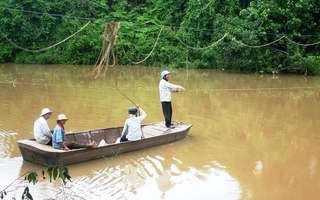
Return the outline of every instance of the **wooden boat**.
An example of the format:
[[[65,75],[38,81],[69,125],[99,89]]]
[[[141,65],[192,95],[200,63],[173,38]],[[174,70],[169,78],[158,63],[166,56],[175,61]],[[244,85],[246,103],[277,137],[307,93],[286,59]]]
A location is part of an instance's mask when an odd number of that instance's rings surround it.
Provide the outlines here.
[[[176,123],[174,129],[170,129],[165,126],[163,121],[142,125],[142,130],[144,137],[140,141],[116,142],[121,135],[123,127],[116,127],[85,131],[81,132],[69,133],[66,134],[66,141],[74,141],[88,144],[94,141],[99,144],[97,147],[90,149],[78,149],[67,151],[66,150],[54,149],[52,146],[39,144],[33,139],[19,140],[18,145],[21,153],[24,160],[38,164],[51,167],[64,165],[64,166],[80,162],[82,162],[99,158],[116,155],[127,152],[151,147],[175,141],[186,137],[193,124],[181,123]],[[106,145],[101,145],[104,139]]]

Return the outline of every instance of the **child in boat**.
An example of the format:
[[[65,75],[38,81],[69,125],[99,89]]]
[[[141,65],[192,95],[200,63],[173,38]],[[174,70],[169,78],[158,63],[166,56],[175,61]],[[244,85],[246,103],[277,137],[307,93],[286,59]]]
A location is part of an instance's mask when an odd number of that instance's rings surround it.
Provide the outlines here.
[[[137,104],[136,103],[136,107],[130,107],[128,111],[130,116],[125,122],[121,136],[120,142],[129,141],[135,141],[141,139],[142,136],[141,123],[146,117],[147,116],[144,110]],[[141,116],[137,116],[137,111],[139,110],[141,114]]]
[[[66,139],[64,125],[68,119],[67,119],[66,115],[62,114],[59,114],[57,121],[57,124],[54,130],[52,140],[52,146],[57,149],[64,149],[66,150],[84,148],[92,148],[95,146],[95,142],[94,142],[90,144],[81,144],[74,141],[70,142],[66,142],[65,137]]]

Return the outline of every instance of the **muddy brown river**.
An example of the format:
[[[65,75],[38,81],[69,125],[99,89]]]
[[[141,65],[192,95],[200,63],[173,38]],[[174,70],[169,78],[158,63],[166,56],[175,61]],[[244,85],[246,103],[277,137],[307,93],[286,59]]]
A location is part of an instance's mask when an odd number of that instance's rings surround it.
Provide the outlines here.
[[[184,86],[187,91],[172,94],[173,121],[190,123],[194,125],[185,139],[172,143],[77,164],[67,166],[73,181],[63,185],[59,179],[50,183],[48,179],[43,180],[39,171],[39,183],[31,185],[18,178],[29,171],[45,169],[41,166],[24,161],[17,146],[18,140],[32,137],[33,125],[43,108],[47,107],[54,112],[48,121],[50,128],[54,128],[58,115],[64,113],[69,119],[65,126],[66,132],[72,132],[114,126],[122,126],[128,116],[127,111],[133,104],[126,97],[141,106],[148,115],[144,123],[164,120],[159,99],[158,85],[162,68],[133,66],[129,67],[117,66],[109,68],[107,74],[94,81],[91,72],[94,66],[28,65],[0,64],[0,191],[7,187],[7,200],[14,196],[20,200],[24,185],[28,186],[34,199],[87,199],[174,200],[178,199],[191,200],[197,199],[248,200],[271,200],[278,199],[285,200],[318,199],[320,195],[320,166],[317,162],[320,158],[320,111],[319,107],[320,95],[320,78],[315,76],[288,75],[280,74],[268,75],[231,73],[213,70],[168,69],[171,73],[170,82]]]

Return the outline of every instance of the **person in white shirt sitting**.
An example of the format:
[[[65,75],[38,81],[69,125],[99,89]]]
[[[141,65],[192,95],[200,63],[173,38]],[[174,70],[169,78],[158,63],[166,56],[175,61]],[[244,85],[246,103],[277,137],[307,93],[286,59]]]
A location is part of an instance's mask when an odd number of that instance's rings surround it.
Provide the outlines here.
[[[44,108],[41,113],[39,118],[34,122],[34,127],[33,131],[34,133],[34,137],[37,142],[41,144],[48,145],[52,145],[52,134],[49,128],[47,121],[49,119],[53,112],[48,109],[50,108]]]
[[[125,122],[121,136],[120,142],[129,141],[133,141],[140,140],[142,137],[141,123],[146,117],[147,116],[144,110],[137,104],[136,103],[136,107],[130,107],[128,111],[130,116]],[[142,116],[137,116],[138,109],[140,111],[141,115]]]

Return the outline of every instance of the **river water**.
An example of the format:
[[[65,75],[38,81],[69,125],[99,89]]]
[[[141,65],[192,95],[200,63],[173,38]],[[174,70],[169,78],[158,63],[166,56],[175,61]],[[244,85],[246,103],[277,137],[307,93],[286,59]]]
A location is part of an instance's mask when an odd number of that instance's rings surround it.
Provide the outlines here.
[[[128,67],[116,66],[108,69],[107,73],[94,81],[91,72],[94,66],[26,65],[0,64],[0,71],[0,189],[7,188],[7,199],[14,196],[20,200],[24,185],[28,186],[34,199],[120,199],[152,200],[163,199],[169,200],[178,199],[192,200],[205,199],[241,200],[252,199],[288,199],[292,200],[309,199],[318,199],[320,195],[320,137],[319,133],[320,111],[319,107],[320,95],[320,77],[278,74],[272,75],[240,74],[211,70],[169,69],[171,73],[170,82],[184,86],[187,91],[172,94],[173,120],[179,122],[185,122],[193,124],[187,138],[173,143],[68,166],[72,181],[64,186],[59,179],[50,183],[48,179],[43,180],[40,174],[43,167],[24,161],[17,146],[18,140],[32,137],[33,124],[41,112],[42,108],[48,107],[54,113],[48,121],[50,128],[54,128],[58,114],[64,113],[69,119],[65,126],[67,132],[72,132],[114,126],[122,126],[128,116],[127,109],[133,105],[123,94],[143,108],[148,115],[144,122],[163,121],[158,92],[161,68],[147,67]],[[18,178],[31,170],[38,170],[39,180],[36,185],[28,184]]]

